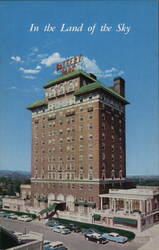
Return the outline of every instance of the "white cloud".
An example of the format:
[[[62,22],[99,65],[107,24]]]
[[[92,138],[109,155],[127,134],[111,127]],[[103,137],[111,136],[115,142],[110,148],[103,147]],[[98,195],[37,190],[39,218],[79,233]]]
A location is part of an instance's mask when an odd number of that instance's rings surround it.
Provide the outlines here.
[[[24,74],[23,78],[30,79],[36,79],[36,77],[35,76],[25,75]]]
[[[20,62],[23,63],[24,61],[23,62],[20,56],[12,56],[11,59],[16,62]]]
[[[39,51],[38,47],[33,47],[31,48],[32,52],[38,52]]]
[[[124,73],[124,72],[119,70],[114,67],[113,67],[110,69],[103,70],[97,65],[96,60],[92,59],[88,59],[90,58],[84,56],[82,59],[82,61],[77,67],[77,68],[85,71],[91,73],[95,74],[98,78],[111,78],[116,76],[123,75]]]
[[[19,70],[23,72],[25,74],[38,74],[40,72],[41,68],[42,67],[38,65],[38,67],[37,65],[35,69],[25,69],[22,67],[19,68]]]
[[[102,75],[103,72],[102,71],[99,67],[94,59],[92,59],[92,60],[87,57],[83,56],[85,57],[82,57],[82,62],[76,67],[87,72],[92,73],[93,73],[98,76],[98,77]]]
[[[37,65],[35,69],[37,70],[41,70],[42,67],[39,65]]]
[[[63,61],[64,60],[66,59],[64,58],[62,58],[58,52],[56,52],[54,53],[48,57],[41,60],[41,64],[45,65],[46,67],[50,67],[51,65],[55,63],[59,63]]]
[[[10,86],[12,87],[7,88],[7,90],[16,90],[18,88],[14,86]]]

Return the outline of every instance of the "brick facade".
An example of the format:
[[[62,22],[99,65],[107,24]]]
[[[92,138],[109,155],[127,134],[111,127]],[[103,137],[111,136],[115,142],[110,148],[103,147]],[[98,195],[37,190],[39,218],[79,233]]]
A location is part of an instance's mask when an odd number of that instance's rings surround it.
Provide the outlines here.
[[[125,104],[129,103],[125,99],[125,98],[111,88],[104,87],[97,82],[95,76],[84,73],[80,71],[65,75],[56,79],[44,86],[45,92],[45,99],[28,107],[32,112],[32,177],[31,181],[32,191],[32,201],[33,205],[40,206],[41,201],[48,206],[50,196],[52,200],[61,200],[66,201],[67,210],[77,210],[77,202],[85,202],[88,207],[94,206],[100,208],[99,194],[106,192],[108,185],[120,184],[124,182],[126,177],[125,146]],[[120,90],[120,78],[115,84],[117,91]],[[124,92],[122,84],[122,94]]]

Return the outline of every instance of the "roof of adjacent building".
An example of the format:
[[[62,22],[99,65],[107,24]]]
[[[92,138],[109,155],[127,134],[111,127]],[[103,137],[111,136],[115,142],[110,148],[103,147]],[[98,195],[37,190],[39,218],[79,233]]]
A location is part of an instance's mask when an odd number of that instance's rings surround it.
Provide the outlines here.
[[[27,109],[32,110],[32,109],[46,105],[47,105],[47,103],[46,99],[40,99],[42,100],[38,100],[33,103],[27,107]]]
[[[122,96],[117,93],[117,92],[110,88],[105,85],[99,81],[96,81],[94,82],[84,86],[79,89],[75,91],[75,95],[78,95],[90,92],[94,90],[100,89],[104,90],[109,93],[123,101],[124,101],[125,105],[126,104],[130,103]]]

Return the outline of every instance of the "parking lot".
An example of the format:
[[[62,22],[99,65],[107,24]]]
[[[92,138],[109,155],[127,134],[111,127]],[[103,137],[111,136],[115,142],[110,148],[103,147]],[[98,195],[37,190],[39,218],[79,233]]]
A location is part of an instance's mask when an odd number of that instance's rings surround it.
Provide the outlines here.
[[[47,226],[41,222],[37,221],[26,222],[0,217],[0,225],[5,227],[10,230],[14,230],[23,233],[31,231],[38,232],[43,234],[45,240],[56,241],[62,241],[66,247],[70,250],[102,250],[106,249],[113,250],[120,249],[131,250],[135,250],[139,248],[144,244],[146,243],[146,238],[145,240],[136,238],[133,240],[124,244],[120,244],[115,242],[109,242],[103,245],[93,242],[85,240],[85,237],[80,233],[73,233],[65,235],[58,233],[54,232]]]

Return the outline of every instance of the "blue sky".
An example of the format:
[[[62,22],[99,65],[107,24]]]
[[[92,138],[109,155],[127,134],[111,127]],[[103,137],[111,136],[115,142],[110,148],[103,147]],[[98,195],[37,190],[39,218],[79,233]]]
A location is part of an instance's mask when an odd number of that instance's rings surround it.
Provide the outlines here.
[[[127,175],[155,175],[159,174],[159,157],[158,151],[159,147],[158,142],[159,137],[158,124],[158,107],[157,48],[158,44],[157,35],[157,0],[127,0],[117,1],[27,1],[13,1],[7,2],[0,1],[0,28],[1,32],[0,47],[0,60],[1,64],[0,71],[0,136],[1,140],[0,145],[0,169],[17,170],[31,170],[31,113],[25,108],[35,100],[43,98],[44,93],[42,86],[48,81],[58,76],[55,73],[55,64],[68,57],[81,54],[85,56],[85,67],[86,71],[97,74],[98,78],[107,85],[111,85],[114,77],[120,75],[126,80],[126,95],[131,104],[127,106],[127,117],[126,121],[127,137]],[[60,31],[63,23],[65,27],[74,26],[83,26],[82,31],[76,32],[64,32]],[[131,29],[128,34],[116,31],[118,24],[123,24]],[[55,32],[44,32],[44,27],[49,24],[56,27]],[[110,32],[101,32],[100,27],[105,24],[112,27]],[[39,32],[29,32],[32,23],[39,27]],[[95,24],[95,29],[92,35],[87,29]]]

